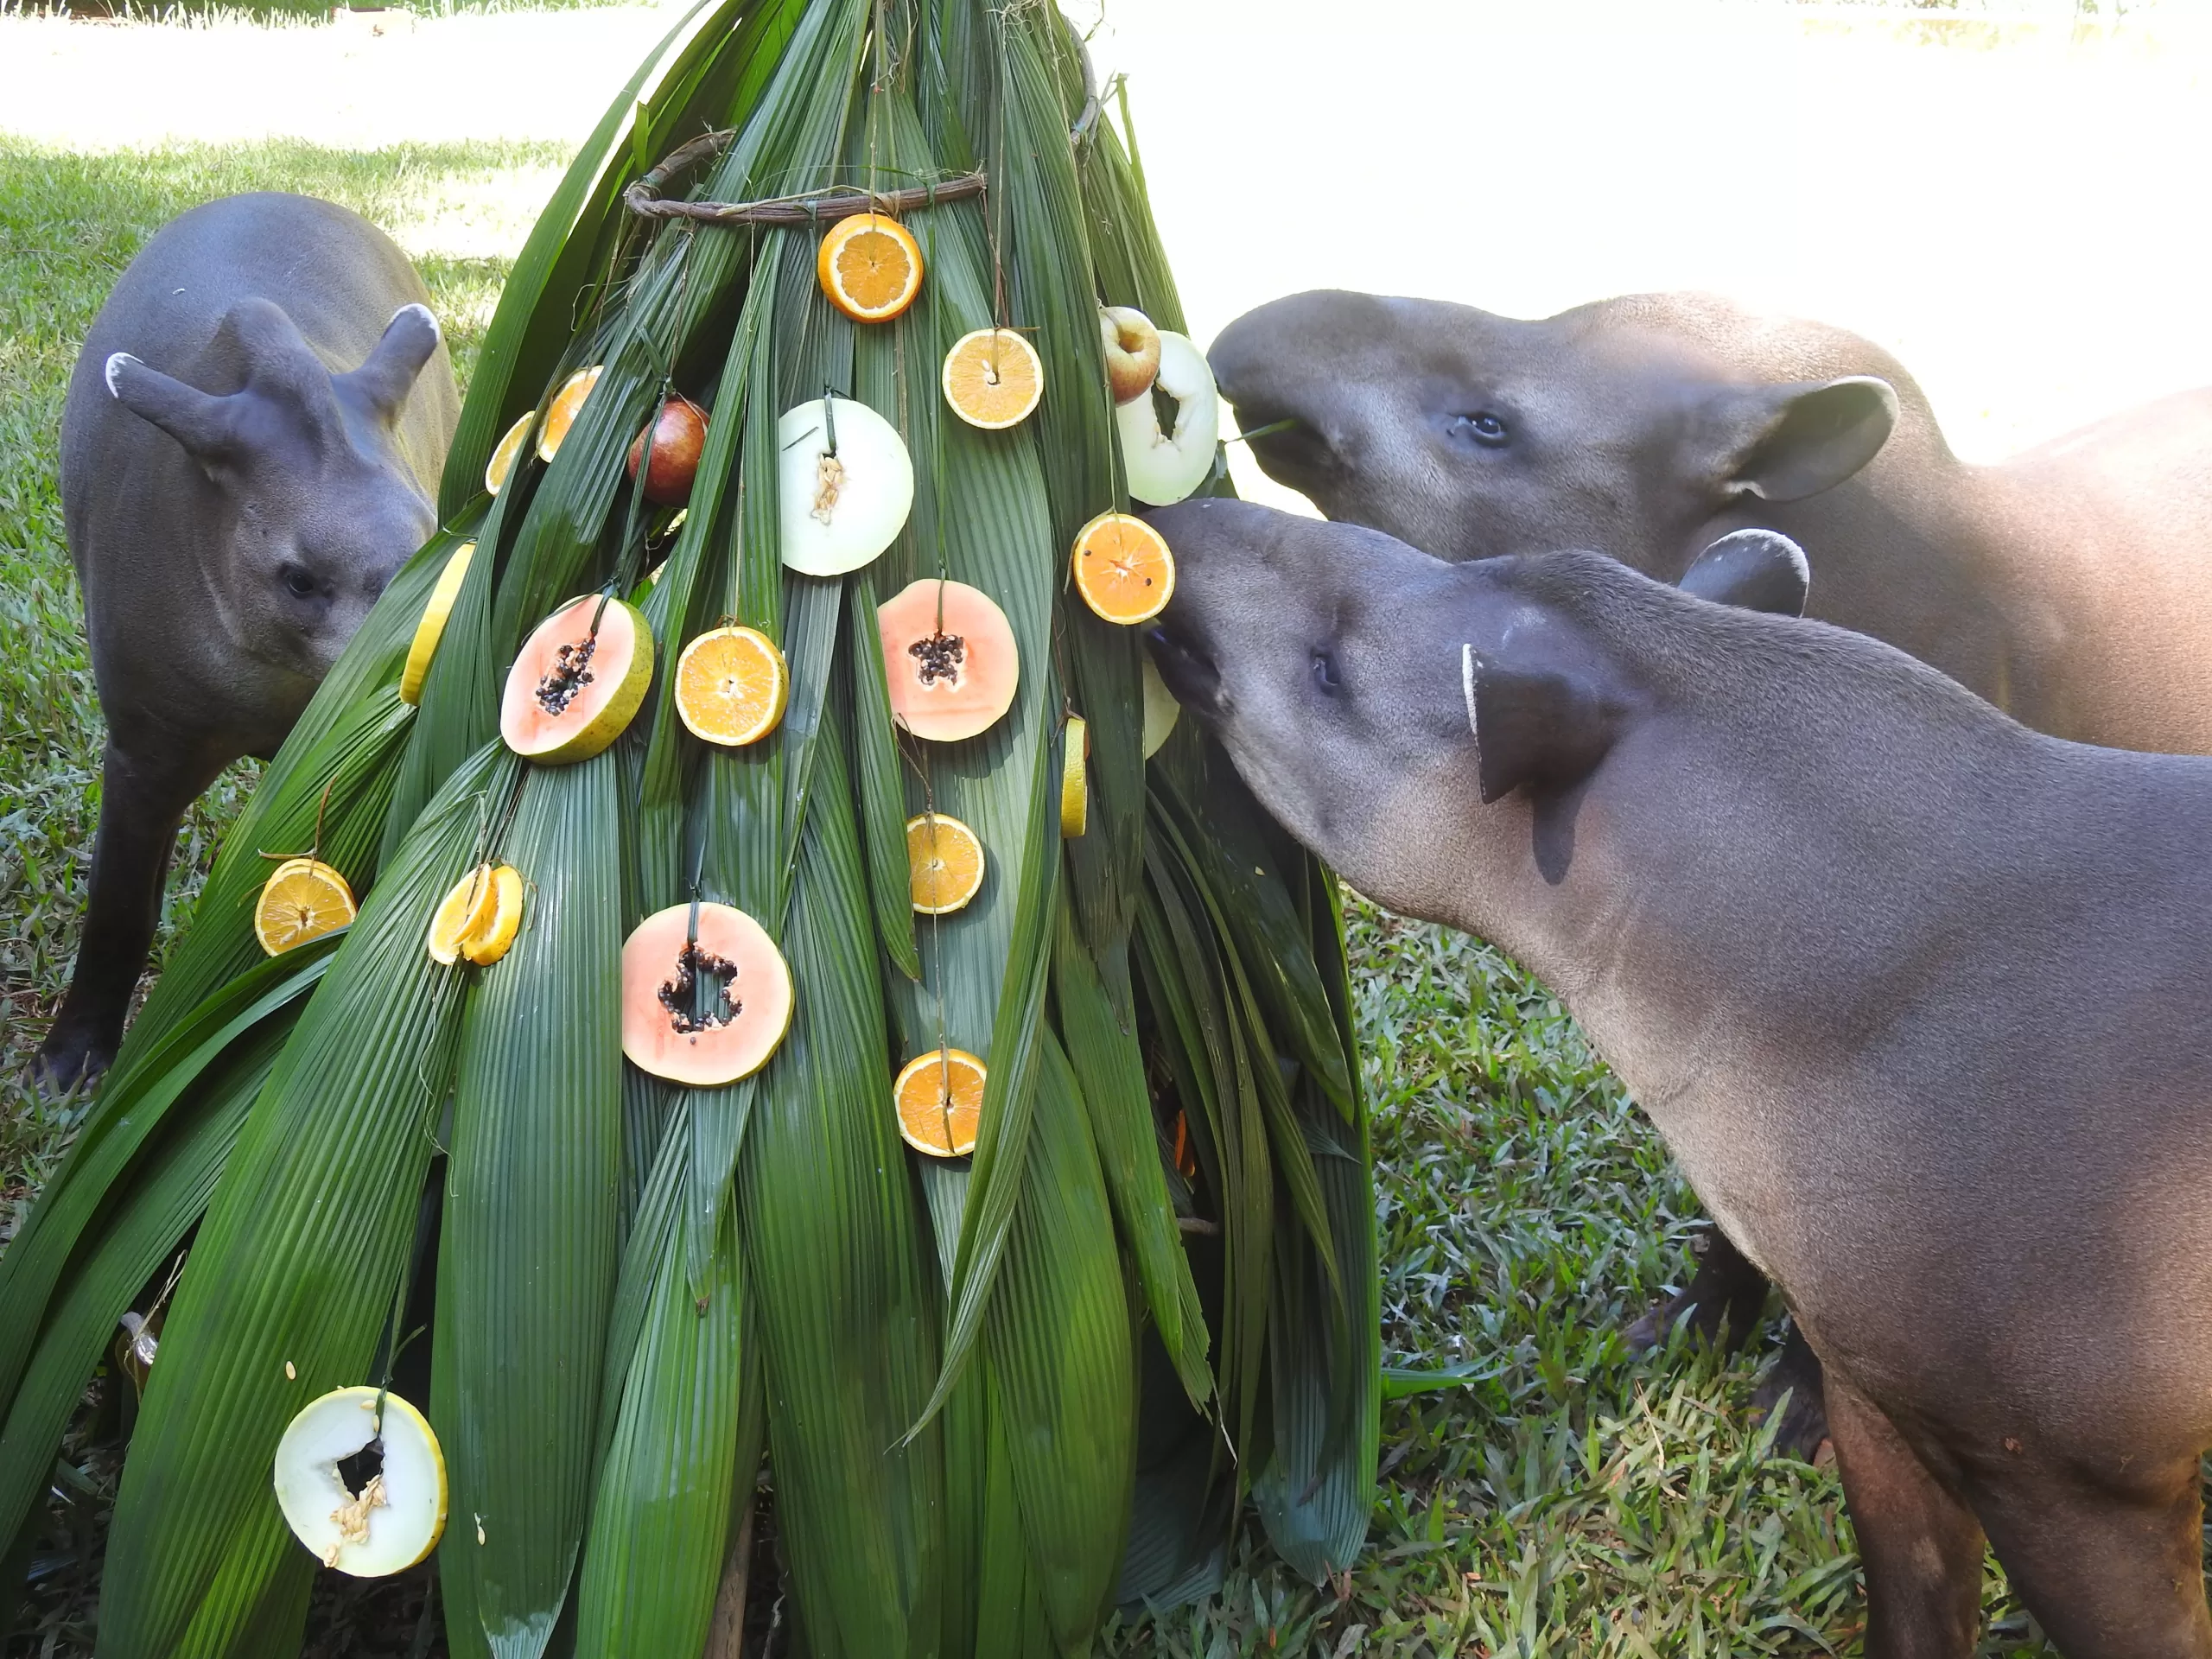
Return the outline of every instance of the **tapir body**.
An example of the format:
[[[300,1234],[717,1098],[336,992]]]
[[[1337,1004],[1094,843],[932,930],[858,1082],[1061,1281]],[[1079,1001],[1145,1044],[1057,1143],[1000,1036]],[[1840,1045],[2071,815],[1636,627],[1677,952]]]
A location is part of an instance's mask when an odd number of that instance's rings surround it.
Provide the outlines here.
[[[258,193],[222,199],[184,213],[151,238],[118,281],[86,338],[68,389],[60,440],[65,525],[84,599],[96,683],[108,728],[100,821],[85,929],[68,995],[40,1052],[46,1075],[62,1085],[97,1073],[112,1055],[154,929],[170,848],[181,812],[232,760],[272,753],[395,569],[433,530],[435,485],[459,411],[451,370],[421,281],[397,245],[357,214],[309,197]]]
[[[2182,392],[1990,466],[1954,456],[1925,396],[1901,362],[1859,335],[1816,321],[1755,315],[1713,295],[1676,293],[1620,296],[1529,321],[1440,302],[1322,291],[1288,296],[1238,318],[1213,345],[1211,360],[1246,430],[1290,421],[1252,446],[1268,472],[1307,493],[1332,518],[1376,527],[1446,560],[1592,546],[1669,582],[1711,541],[1747,525],[1773,528],[1800,542],[1814,563],[1808,613],[1907,650],[2036,729],[2082,741],[2143,750],[2212,753],[2212,391]],[[1742,1340],[1755,1327],[1765,1287],[1720,1238],[1681,1294],[1630,1333],[1643,1342],[1681,1314]],[[1761,1391],[1795,1394],[1783,1440],[1809,1455],[1821,1434],[1817,1367],[1794,1341]]]
[[[2037,1618],[2069,1656],[2212,1655],[2202,1584],[2199,1459],[2212,1435],[2212,760],[2087,747],[2033,732],[1902,652],[1840,629],[1707,604],[1587,552],[1446,565],[1376,532],[1206,500],[1152,515],[1177,554],[1179,580],[1156,653],[1170,686],[1217,736],[1263,804],[1357,887],[1395,909],[1491,938],[1556,991],[1661,1130],[1699,1195],[1742,1249],[1775,1279],[1827,1368],[1829,1418],[1870,1586],[1870,1656],[1971,1654],[1985,1531]]]

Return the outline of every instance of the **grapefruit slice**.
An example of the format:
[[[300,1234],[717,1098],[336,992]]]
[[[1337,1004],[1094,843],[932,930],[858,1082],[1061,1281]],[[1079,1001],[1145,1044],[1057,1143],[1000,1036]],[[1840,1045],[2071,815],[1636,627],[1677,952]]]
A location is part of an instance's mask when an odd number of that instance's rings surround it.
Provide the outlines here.
[[[551,462],[603,372],[604,365],[594,365],[573,372],[559,389],[547,411],[537,440],[537,450],[541,461]]]
[[[280,1439],[273,1464],[273,1483],[282,1514],[296,1535],[325,1566],[359,1577],[386,1576],[417,1564],[433,1550],[442,1534],[448,1503],[446,1470],[437,1437],[418,1410],[397,1395],[384,1393],[380,1412],[377,1388],[360,1386],[336,1389],[310,1402],[294,1417]]]
[[[1087,766],[1088,736],[1086,721],[1079,715],[1071,715],[1067,718],[1064,745],[1064,766],[1060,803],[1060,822],[1064,838],[1076,838],[1086,834],[1088,810]]]
[[[978,589],[958,582],[924,577],[879,607],[879,621],[891,708],[895,721],[918,738],[949,742],[975,736],[995,722],[1010,707],[1019,679],[1019,652],[1011,626],[1001,607]]]
[[[582,761],[603,751],[617,738],[640,707],[651,682],[654,657],[652,635],[641,613],[624,601],[590,594],[567,603],[531,633],[510,671],[502,700],[500,734],[512,750],[542,766]]]
[[[789,1028],[793,1002],[791,981],[785,961],[761,925],[745,912],[723,904],[698,904],[696,938],[691,934],[693,906],[681,903],[648,916],[630,935],[622,951],[623,1048],[631,1062],[652,1075],[696,1088],[735,1082],[758,1070],[773,1053]]]
[[[1129,403],[1152,389],[1159,372],[1161,353],[1160,334],[1145,314],[1130,307],[1106,307],[1100,309],[1101,333],[1110,395],[1117,405]]]
[[[1147,760],[1169,740],[1179,717],[1180,706],[1165,683],[1148,652],[1141,663],[1142,718],[1141,754]]]
[[[911,511],[914,486],[912,458],[895,429],[872,408],[834,395],[795,406],[779,423],[781,560],[785,566],[817,577],[842,575],[873,562],[896,539]]]
[[[1168,505],[1188,497],[1211,473],[1218,439],[1218,401],[1213,377],[1202,353],[1185,336],[1168,331],[1160,331],[1160,357],[1154,387],[1174,400],[1178,410],[1171,430],[1160,429],[1152,397],[1140,397],[1116,407],[1116,422],[1130,495],[1149,505]]]
[[[461,942],[461,952],[477,965],[489,965],[505,956],[520,930],[525,888],[519,873],[512,866],[501,864],[492,872],[493,905],[488,915]]]
[[[1044,373],[1040,358],[1028,340],[1014,331],[990,328],[970,333],[957,341],[944,358],[940,381],[948,404],[968,423],[984,429],[1003,429],[1019,423],[1036,408],[1043,391]]]
[[[254,925],[257,939],[268,956],[274,957],[350,925],[358,914],[354,899],[343,875],[333,867],[313,858],[292,858],[278,865],[264,884],[255,906]]]
[[[1074,585],[1090,608],[1105,621],[1131,626],[1152,620],[1166,607],[1175,588],[1175,563],[1167,543],[1151,525],[1131,515],[1109,511],[1088,522],[1077,537],[1071,560]]]
[[[947,1046],[918,1057],[903,1068],[893,1083],[902,1137],[918,1150],[938,1159],[964,1156],[974,1151],[988,1070],[983,1062],[971,1052]]]
[[[967,906],[980,890],[987,865],[981,841],[965,823],[944,814],[925,813],[910,819],[905,827],[909,862],[911,904],[916,913],[935,916],[953,912]]]
[[[520,455],[536,411],[524,412],[503,435],[487,463],[484,477],[486,492],[495,496],[505,485]]]
[[[902,225],[887,215],[864,212],[842,219],[825,234],[817,253],[817,277],[825,294],[842,312],[857,321],[876,322],[896,317],[910,306],[920,289],[924,267],[921,247]]]
[[[462,543],[449,558],[435,582],[411,641],[402,672],[398,694],[404,703],[418,704],[423,684],[476,548],[474,541]]]
[[[766,635],[746,626],[724,626],[697,636],[681,652],[676,671],[675,696],[677,713],[687,728],[703,741],[729,748],[748,745],[766,736],[779,724],[788,699],[789,671],[784,654]]]

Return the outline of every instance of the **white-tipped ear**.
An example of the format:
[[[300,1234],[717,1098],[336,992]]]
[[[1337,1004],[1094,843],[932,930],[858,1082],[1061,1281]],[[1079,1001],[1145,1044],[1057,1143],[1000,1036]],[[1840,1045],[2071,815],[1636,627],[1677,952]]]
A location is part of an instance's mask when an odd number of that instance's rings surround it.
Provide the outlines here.
[[[214,467],[229,458],[237,443],[233,410],[230,399],[205,393],[154,369],[128,353],[112,354],[105,366],[104,378],[111,396],[126,408],[170,435],[204,467]]]
[[[442,340],[442,331],[432,312],[418,302],[402,306],[393,315],[370,356],[355,370],[334,378],[334,384],[359,397],[378,417],[387,422],[396,421],[404,409],[417,378]]]
[[[1471,734],[1479,747],[1480,735],[1478,715],[1476,681],[1477,658],[1471,643],[1462,643],[1463,692]]]
[[[111,397],[119,399],[121,395],[118,385],[118,372],[126,365],[138,365],[140,360],[129,353],[118,352],[109,355],[104,368],[104,378],[105,385]]]

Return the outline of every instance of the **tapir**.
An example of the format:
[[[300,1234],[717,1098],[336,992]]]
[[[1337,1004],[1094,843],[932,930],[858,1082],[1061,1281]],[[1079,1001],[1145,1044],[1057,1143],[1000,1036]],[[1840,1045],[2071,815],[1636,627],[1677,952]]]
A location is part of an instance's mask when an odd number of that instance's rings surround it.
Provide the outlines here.
[[[65,1088],[99,1075],[114,1053],[156,924],[168,861],[182,812],[238,757],[272,753],[394,571],[435,528],[434,486],[458,417],[458,392],[426,289],[402,250],[365,219],[337,205],[297,195],[256,193],[221,199],[186,212],[150,238],[118,281],[83,343],[63,408],[60,482],[66,532],[82,592],[96,685],[107,726],[100,811],[84,929],[69,988],[38,1056],[49,1084]]]
[[[2135,749],[2212,753],[2212,389],[2175,395],[1988,467],[1963,463],[1951,453],[1927,398],[1902,363],[1863,337],[1819,322],[1756,315],[1710,294],[1619,296],[1529,321],[1440,302],[1321,290],[1280,299],[1235,320],[1211,346],[1211,362],[1245,430],[1289,422],[1251,447],[1268,474],[1304,492],[1332,518],[1378,528],[1447,560],[1594,546],[1662,581],[1675,581],[1708,542],[1746,525],[1778,530],[1800,542],[1815,566],[1809,613],[1907,650],[2032,727],[2064,738]],[[1766,1289],[1725,1237],[1714,1236],[1683,1292],[1630,1331],[1641,1343],[1687,1313],[1708,1334],[1750,1335]],[[1782,1440],[1808,1453],[1821,1436],[1817,1370],[1794,1340],[1761,1389],[1795,1395]]]
[[[1960,1659],[1974,1651],[1985,1534],[2036,1618],[2071,1659],[2212,1655],[2202,1576],[2199,1460],[2212,1435],[2212,760],[2086,747],[2035,732],[1896,648],[1819,622],[1729,607],[1649,578],[1597,553],[1567,551],[1449,564],[1376,531],[1209,499],[1154,512],[1179,572],[1154,648],[1162,676],[1286,829],[1381,903],[1492,939],[1555,991],[1660,1130],[1710,1213],[1780,1290],[1827,1368],[1828,1420],[1868,1583],[1867,1654]]]

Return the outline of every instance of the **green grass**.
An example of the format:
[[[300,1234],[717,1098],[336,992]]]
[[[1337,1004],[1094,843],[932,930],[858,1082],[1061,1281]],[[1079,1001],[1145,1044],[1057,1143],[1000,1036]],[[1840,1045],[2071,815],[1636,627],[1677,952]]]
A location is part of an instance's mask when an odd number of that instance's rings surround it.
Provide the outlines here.
[[[1611,1335],[1682,1270],[1695,1209],[1657,1141],[1552,999],[1487,947],[1354,905],[1351,918],[1361,1027],[1376,1126],[1388,1364],[1466,1369],[1463,1384],[1385,1406],[1382,1488],[1370,1549],[1344,1583],[1318,1591],[1286,1573],[1247,1531],[1220,1599],[1116,1630],[1110,1652],[1169,1656],[1853,1653],[1864,1608],[1834,1475],[1768,1452],[1747,1410],[1758,1357],[1723,1363],[1681,1351],[1632,1362]],[[363,156],[289,143],[85,157],[0,140],[0,1239],[65,1143],[73,1114],[38,1101],[23,1074],[70,963],[97,805],[99,729],[55,493],[55,448],[63,392],[77,343],[112,280],[153,229],[193,202],[237,189],[280,187],[330,197],[391,223],[445,188],[558,157],[548,146],[408,147]],[[489,259],[423,265],[464,375],[505,262]],[[253,781],[242,766],[203,801],[181,830],[162,940],[189,906],[220,831]],[[7,1652],[86,1653],[92,1579],[81,1563],[51,1578],[38,1630]],[[89,1443],[75,1453],[88,1493],[53,1530],[52,1560],[91,1554],[115,1461]],[[2027,1623],[1991,1573],[1989,1653],[2037,1650]],[[327,1651],[377,1651],[350,1639]]]

